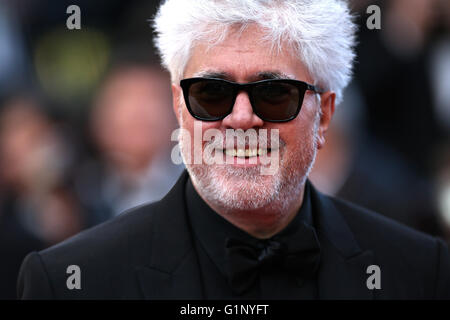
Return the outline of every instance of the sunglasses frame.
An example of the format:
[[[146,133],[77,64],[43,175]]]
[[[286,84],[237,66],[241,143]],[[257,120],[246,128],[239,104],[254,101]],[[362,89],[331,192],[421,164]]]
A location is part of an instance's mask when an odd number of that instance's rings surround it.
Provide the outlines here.
[[[218,121],[223,119],[227,116],[232,113],[236,98],[239,92],[243,91],[247,92],[253,111],[256,115],[264,121],[271,122],[287,122],[295,119],[298,115],[301,109],[306,91],[309,90],[319,94],[324,93],[315,86],[299,80],[289,79],[269,79],[246,83],[238,83],[219,78],[213,78],[196,77],[192,78],[188,78],[180,80],[180,85],[183,91],[183,94],[186,106],[189,112],[195,119],[203,121]],[[261,116],[255,109],[251,92],[252,88],[257,85],[267,83],[269,82],[277,82],[290,84],[296,87],[299,91],[299,101],[295,114],[287,119],[277,120],[268,120]],[[233,93],[233,101],[228,112],[223,116],[210,119],[195,115],[191,108],[189,100],[189,91],[192,84],[205,80],[208,81],[217,81],[224,82],[231,86]],[[300,96],[300,94],[303,90],[303,96]]]

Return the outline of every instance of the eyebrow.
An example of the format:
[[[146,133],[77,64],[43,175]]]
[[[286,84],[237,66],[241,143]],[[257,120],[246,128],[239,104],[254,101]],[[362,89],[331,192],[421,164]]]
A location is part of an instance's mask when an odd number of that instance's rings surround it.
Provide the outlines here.
[[[295,79],[295,77],[291,75],[289,75],[279,71],[264,71],[256,73],[256,77],[258,79],[264,80],[267,79]]]
[[[216,78],[223,79],[228,79],[232,78],[230,74],[226,72],[224,72],[205,70],[207,71],[202,71],[198,72],[193,75],[195,77]]]
[[[250,76],[248,80],[252,81],[272,79],[295,79],[294,75],[289,75],[279,71],[261,71],[257,73]],[[209,70],[204,70],[206,71],[201,71],[193,75],[194,77],[215,78],[228,80],[232,80],[233,76],[229,73],[225,72]]]

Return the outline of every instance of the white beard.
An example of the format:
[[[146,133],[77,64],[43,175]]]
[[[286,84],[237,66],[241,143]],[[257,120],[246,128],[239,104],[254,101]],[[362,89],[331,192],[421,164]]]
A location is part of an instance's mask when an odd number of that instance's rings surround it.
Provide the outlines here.
[[[201,195],[208,203],[212,203],[226,211],[253,211],[264,208],[266,212],[285,214],[290,204],[298,199],[304,184],[314,163],[317,151],[317,136],[320,114],[317,113],[314,126],[302,142],[302,146],[298,148],[299,152],[288,156],[284,141],[280,141],[279,169],[272,175],[261,175],[261,165],[248,168],[235,167],[231,165],[221,164],[193,164],[185,158],[191,153],[190,146],[190,141],[185,141],[182,134],[179,140],[181,155],[194,185]]]

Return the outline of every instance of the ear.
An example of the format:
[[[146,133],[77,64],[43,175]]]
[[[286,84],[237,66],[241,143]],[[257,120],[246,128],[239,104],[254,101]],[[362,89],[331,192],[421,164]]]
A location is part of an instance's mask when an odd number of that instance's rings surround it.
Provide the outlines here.
[[[181,125],[180,120],[181,122],[179,110],[180,106],[180,102],[182,97],[182,90],[180,86],[176,84],[172,83],[171,87],[172,91],[172,98],[173,110],[177,119],[179,125]]]
[[[333,91],[329,91],[321,94],[320,106],[321,112],[320,123],[318,133],[318,149],[321,149],[325,144],[325,135],[327,131],[335,110],[335,101],[336,95]]]

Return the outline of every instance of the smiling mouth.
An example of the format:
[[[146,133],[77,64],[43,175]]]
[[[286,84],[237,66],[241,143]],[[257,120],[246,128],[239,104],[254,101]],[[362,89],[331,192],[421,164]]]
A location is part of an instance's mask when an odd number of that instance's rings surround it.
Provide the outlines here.
[[[222,151],[225,155],[233,157],[244,158],[248,158],[260,156],[264,156],[271,152],[271,148],[250,148],[242,149],[230,148],[228,149],[223,149]]]

